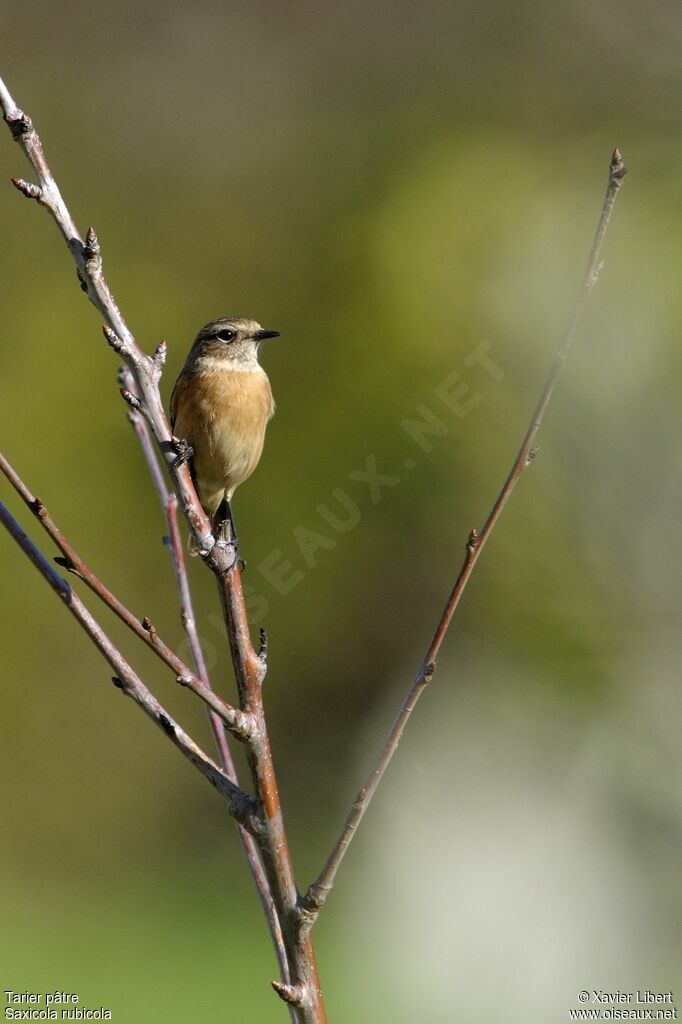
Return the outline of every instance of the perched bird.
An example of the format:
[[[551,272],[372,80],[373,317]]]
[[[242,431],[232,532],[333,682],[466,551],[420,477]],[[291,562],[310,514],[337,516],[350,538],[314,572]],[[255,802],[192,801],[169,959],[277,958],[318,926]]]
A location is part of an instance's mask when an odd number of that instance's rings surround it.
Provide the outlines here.
[[[207,514],[214,520],[223,500],[228,503],[228,515],[231,520],[230,501],[237,487],[249,477],[258,464],[263,448],[266,427],[275,407],[268,376],[258,362],[258,349],[263,340],[280,336],[278,331],[264,330],[254,319],[229,315],[210,322],[199,331],[175,384],[170,400],[171,426],[176,439],[186,443],[181,458],[190,458],[190,464],[198,495]]]

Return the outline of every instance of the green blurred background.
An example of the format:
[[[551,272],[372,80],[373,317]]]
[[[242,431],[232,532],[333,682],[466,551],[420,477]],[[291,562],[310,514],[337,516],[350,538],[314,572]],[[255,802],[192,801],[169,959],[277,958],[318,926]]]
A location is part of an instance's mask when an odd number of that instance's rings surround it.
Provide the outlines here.
[[[510,464],[575,297],[604,190],[610,151],[619,144],[630,168],[607,242],[605,270],[540,437],[541,451],[493,536],[451,629],[436,675],[341,874],[318,931],[320,967],[332,1023],[565,1021],[580,989],[673,989],[680,984],[679,502],[680,494],[680,11],[672,0],[563,0],[557,3],[357,2],[46,3],[2,6],[1,73],[42,134],[50,162],[80,228],[97,226],[107,275],[130,326],[147,349],[168,338],[167,396],[196,329],[220,313],[247,313],[285,335],[262,354],[279,404],[259,470],[235,499],[251,607],[270,635],[269,722],[300,887],[313,879],[423,652],[474,524],[480,526]],[[10,540],[2,535],[2,796],[0,988],[73,991],[120,1022],[281,1022],[287,1015],[267,986],[276,966],[233,828],[215,794],[109,682],[110,671]],[[115,385],[116,364],[46,213],[17,195],[7,181],[27,168],[7,132],[0,139],[1,444],[78,549],[114,590],[185,653],[159,511]],[[210,742],[201,706],[102,611],[102,620],[160,698],[207,749]],[[200,625],[215,684],[232,693],[213,587],[206,571],[190,565]],[[404,424],[426,416],[440,426],[420,447]],[[49,547],[5,484],[2,496],[47,552]],[[369,461],[393,481],[374,494],[361,478]],[[495,372],[470,358],[484,343]],[[280,569],[289,586],[274,585],[268,566]]]

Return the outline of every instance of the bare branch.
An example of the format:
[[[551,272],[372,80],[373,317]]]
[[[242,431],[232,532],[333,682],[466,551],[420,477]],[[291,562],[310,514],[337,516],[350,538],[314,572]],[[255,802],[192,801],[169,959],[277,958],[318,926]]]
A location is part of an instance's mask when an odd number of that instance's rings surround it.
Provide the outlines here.
[[[187,463],[179,459],[158,388],[161,358],[150,357],[140,348],[122,316],[102,272],[101,255],[94,231],[83,241],[60,194],[44,154],[42,144],[29,118],[18,107],[0,80],[0,99],[5,119],[38,177],[42,204],[49,210],[67,243],[77,266],[79,279],[91,302],[95,305],[118,340],[106,339],[121,355],[136,381],[139,409],[149,423],[166,465],[173,475],[178,497],[199,554],[216,576],[240,698],[242,712],[256,714],[259,723],[248,743],[249,763],[265,827],[257,839],[283,933],[292,984],[300,985],[301,1002],[291,1013],[300,1024],[322,1024],[326,1020],[312,944],[308,935],[300,935],[298,897],[279,801],[260,692],[265,665],[252,647],[239,571],[234,564],[230,545],[214,538],[210,521],[199,502]]]
[[[168,468],[173,472],[183,509],[197,546],[216,573],[229,566],[229,554],[221,550],[211,555],[214,544],[210,522],[199,502],[187,465],[176,466],[171,432],[158,389],[161,359],[147,356],[138,344],[123,318],[103,275],[100,245],[94,230],[90,228],[83,240],[62,197],[44,154],[42,144],[30,118],[16,104],[0,78],[0,103],[5,121],[24,152],[38,179],[38,185],[25,189],[19,179],[15,183],[23,193],[38,199],[53,217],[76,263],[79,279],[90,300],[105,318],[108,327],[107,340],[125,360],[138,384],[140,399]],[[40,195],[32,195],[35,188],[40,189]]]
[[[617,194],[626,172],[619,149],[615,149],[611,158],[607,190],[579,296],[565,336],[553,362],[519,450],[511,469],[480,533],[472,529],[467,543],[464,561],[416,676],[409,688],[375,766],[357,795],[342,831],[321,873],[306,894],[304,927],[311,928],[332,889],[336,874],[376,789],[394,754],[409,719],[420,697],[435,672],[436,660],[454,612],[480,555],[516,484],[537,453],[534,442],[583,313],[597,280],[601,250]]]
[[[302,1024],[324,1024],[326,1017],[317,970],[315,955],[309,930],[302,927],[303,918],[287,840],[266,724],[262,695],[262,685],[267,667],[266,660],[255,651],[251,641],[240,574],[237,568],[216,577],[229,640],[233,666],[242,710],[254,715],[258,725],[245,748],[258,804],[263,808],[264,832],[256,837],[278,912],[290,967],[292,991],[297,991],[296,1002],[289,1003],[294,1019]],[[230,542],[220,537],[215,547],[225,546]]]
[[[66,581],[60,576],[21,528],[4,504],[0,502],[0,520],[12,537],[67,607],[116,673],[114,681],[161,729],[183,754],[227,800],[231,815],[250,831],[258,831],[262,825],[253,799],[236,786],[196,744],[153,696],[105,633]]]
[[[164,509],[172,492],[168,489],[150,433],[148,425],[140,410],[128,405],[127,417],[138,439],[159,501]],[[136,385],[132,372],[124,363],[118,370],[118,381],[121,392],[127,391],[135,395]],[[115,334],[105,327],[104,332],[108,338],[109,331],[116,339]]]
[[[181,537],[177,519],[177,500],[175,494],[167,490],[147,423],[139,411],[129,407],[128,418],[140,443],[156,493],[164,512],[168,534],[165,540],[171,559],[179,595],[181,618],[196,670],[205,686],[212,688],[196,624]],[[260,897],[284,982],[288,985],[290,972],[278,913],[256,844],[250,833],[238,825],[239,836]],[[238,785],[238,777],[222,721],[209,711],[209,720],[224,771]],[[119,372],[119,382],[123,388],[134,393],[135,383],[128,368],[123,366]],[[165,358],[165,342],[157,347],[155,358],[158,362]]]
[[[199,697],[218,715],[238,738],[245,740],[255,724],[241,711],[234,708],[222,700],[194,674],[190,668],[162,641],[148,619],[139,620],[102,582],[79,556],[58,528],[42,501],[33,495],[3,454],[0,452],[0,469],[55,543],[64,556],[58,563],[76,575],[140,638],[174,671],[177,681]]]

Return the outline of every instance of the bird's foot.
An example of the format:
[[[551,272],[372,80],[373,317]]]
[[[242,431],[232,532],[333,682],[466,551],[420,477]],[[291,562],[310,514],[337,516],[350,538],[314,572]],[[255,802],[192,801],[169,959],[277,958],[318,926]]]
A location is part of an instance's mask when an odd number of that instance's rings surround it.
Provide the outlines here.
[[[172,465],[172,469],[176,471],[193,456],[194,452],[192,447],[187,440],[171,436],[171,445],[176,453],[176,457]]]

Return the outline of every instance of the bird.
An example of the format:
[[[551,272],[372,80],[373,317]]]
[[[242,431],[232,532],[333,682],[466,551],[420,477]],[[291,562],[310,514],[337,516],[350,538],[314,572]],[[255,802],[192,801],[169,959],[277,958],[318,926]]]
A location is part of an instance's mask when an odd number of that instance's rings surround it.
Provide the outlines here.
[[[235,491],[254,471],[261,457],[267,424],[276,410],[269,379],[258,359],[259,346],[264,340],[279,337],[281,332],[265,329],[255,320],[242,316],[224,316],[209,322],[198,333],[174,386],[170,401],[170,421],[178,453],[178,462],[189,460],[190,468],[200,501],[216,530],[225,519],[231,523],[233,545],[236,552],[236,536],[230,503]],[[218,516],[224,501],[228,516]],[[190,552],[198,553],[190,539]]]

